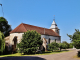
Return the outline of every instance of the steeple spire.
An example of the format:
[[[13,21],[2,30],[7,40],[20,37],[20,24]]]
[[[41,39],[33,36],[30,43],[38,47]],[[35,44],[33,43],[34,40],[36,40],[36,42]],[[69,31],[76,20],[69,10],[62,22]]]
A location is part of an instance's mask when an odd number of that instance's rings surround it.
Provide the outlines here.
[[[55,14],[54,17],[53,21],[55,21]]]
[[[51,29],[55,32],[59,34],[59,30],[56,23],[55,22],[55,16],[54,14],[54,18],[50,28]]]

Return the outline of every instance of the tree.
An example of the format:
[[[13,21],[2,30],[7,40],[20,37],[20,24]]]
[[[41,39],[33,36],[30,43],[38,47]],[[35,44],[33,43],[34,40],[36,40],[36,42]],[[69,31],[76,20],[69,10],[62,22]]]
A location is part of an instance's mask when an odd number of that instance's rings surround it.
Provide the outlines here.
[[[67,47],[68,46],[64,43],[59,43],[59,47],[61,52],[61,49],[66,49]]]
[[[53,52],[53,50],[57,50],[59,48],[59,44],[55,42],[53,42],[47,45],[50,46],[47,48]]]
[[[25,54],[30,54],[35,53],[39,46],[40,47],[42,44],[41,36],[38,32],[31,30],[32,31],[28,30],[26,30],[28,31],[23,33],[25,34],[23,34],[21,42],[17,45],[19,49],[19,51],[24,53]]]
[[[69,43],[69,48],[73,48],[73,43]]]
[[[61,42],[65,44],[66,44],[66,48],[69,48],[69,43],[68,43],[65,41]]]
[[[75,31],[73,35],[69,35],[67,34],[69,38],[70,36],[70,40],[74,43],[73,44],[78,50],[80,47],[80,31],[76,29],[75,30]]]
[[[10,25],[9,25],[7,20],[3,17],[0,17],[0,31],[4,34],[5,38],[7,36],[9,36],[9,32],[12,30]]]
[[[1,53],[2,55],[5,48],[5,44],[4,35],[3,32],[2,34],[0,30],[0,55]]]

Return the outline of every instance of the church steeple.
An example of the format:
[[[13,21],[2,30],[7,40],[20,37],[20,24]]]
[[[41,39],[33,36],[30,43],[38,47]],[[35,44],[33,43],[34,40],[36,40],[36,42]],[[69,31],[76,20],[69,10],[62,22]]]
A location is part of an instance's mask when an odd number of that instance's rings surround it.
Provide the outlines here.
[[[57,25],[53,19],[52,25],[51,25],[50,29],[57,28]]]
[[[55,20],[54,18],[52,24],[50,28],[51,29],[55,32],[59,34],[59,30],[56,23],[55,24]]]

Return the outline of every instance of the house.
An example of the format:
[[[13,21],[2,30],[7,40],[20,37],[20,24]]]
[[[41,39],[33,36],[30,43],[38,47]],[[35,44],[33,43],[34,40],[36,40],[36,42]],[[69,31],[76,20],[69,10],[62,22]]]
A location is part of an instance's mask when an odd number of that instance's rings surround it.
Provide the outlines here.
[[[41,34],[41,38],[43,41],[43,43],[41,49],[45,48],[45,51],[47,49],[47,45],[51,43],[52,42],[60,43],[61,41],[61,36],[59,34],[59,30],[56,23],[55,22],[54,20],[50,28],[50,29],[40,27],[27,24],[22,23],[10,32],[10,36],[9,36],[5,38],[6,42],[7,43],[12,46],[12,47],[15,52],[16,44],[21,42],[22,36],[24,33],[25,32],[27,32],[27,30],[35,30],[39,33]]]

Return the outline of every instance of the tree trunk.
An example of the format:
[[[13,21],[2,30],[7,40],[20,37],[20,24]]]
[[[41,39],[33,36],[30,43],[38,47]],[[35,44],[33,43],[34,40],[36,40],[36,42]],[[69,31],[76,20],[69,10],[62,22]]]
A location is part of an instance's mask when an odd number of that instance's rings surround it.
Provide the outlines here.
[[[60,50],[61,52],[61,47]]]

